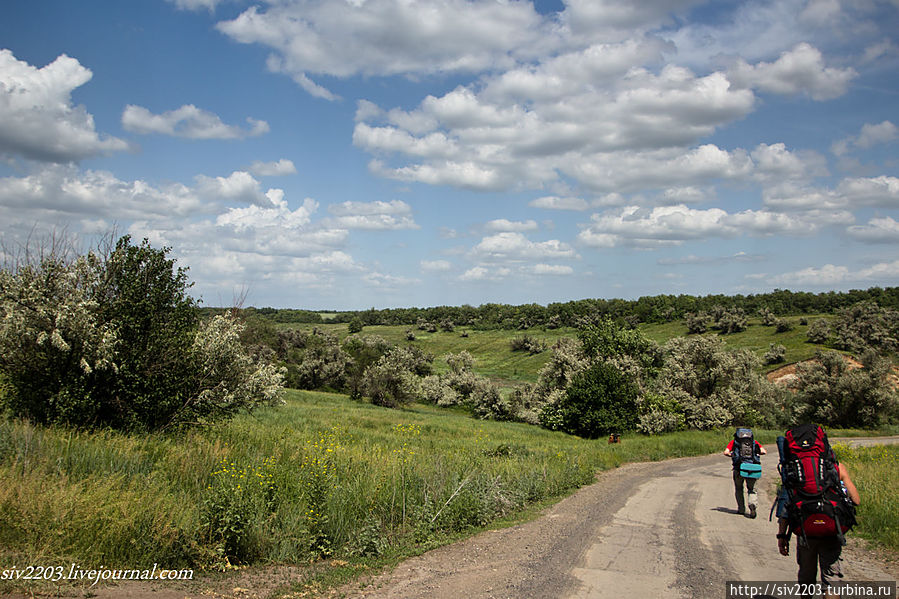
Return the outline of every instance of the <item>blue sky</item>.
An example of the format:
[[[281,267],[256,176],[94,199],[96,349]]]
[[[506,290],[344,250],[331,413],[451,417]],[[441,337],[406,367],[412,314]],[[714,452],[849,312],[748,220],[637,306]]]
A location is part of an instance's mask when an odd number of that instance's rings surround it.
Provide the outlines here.
[[[228,305],[245,291],[247,305],[328,309],[564,301],[663,294],[754,293],[780,289],[823,291],[899,284],[899,0],[672,1],[356,0],[165,0],[101,1],[10,0],[0,20],[0,230],[5,254],[53,229],[78,236],[86,243],[111,229],[169,247],[195,283],[193,293],[207,305]]]

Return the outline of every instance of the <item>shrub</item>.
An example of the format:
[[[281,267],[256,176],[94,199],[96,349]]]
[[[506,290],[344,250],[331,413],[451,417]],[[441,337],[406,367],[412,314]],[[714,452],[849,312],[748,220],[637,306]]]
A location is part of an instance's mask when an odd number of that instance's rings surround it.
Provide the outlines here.
[[[852,368],[842,355],[836,352],[818,352],[815,360],[800,364],[797,368],[798,381],[796,386],[803,420],[810,420],[830,426],[868,428],[896,421],[899,416],[899,399],[891,383],[891,361],[881,356],[870,350],[861,355],[862,368]]]
[[[539,371],[537,385],[533,392],[539,401],[546,401],[551,392],[559,390],[564,391],[572,381],[574,377],[588,366],[589,362],[583,355],[581,342],[572,338],[562,337],[553,345],[552,354],[549,360]]]
[[[558,408],[563,430],[572,434],[587,438],[596,438],[610,433],[634,430],[637,420],[636,387],[621,371],[609,364],[600,362],[595,364],[575,377],[564,396],[558,404]]]
[[[413,360],[411,352],[405,348],[396,347],[384,355],[375,363],[366,368],[364,375],[364,386],[365,394],[369,396],[373,404],[388,407],[398,407],[410,403],[421,394],[420,378],[408,367]]]
[[[463,350],[457,354],[448,353],[445,357],[445,359],[452,373],[457,374],[471,370],[474,365],[474,357],[467,350]]]
[[[807,331],[807,338],[809,342],[817,344],[822,344],[826,343],[830,335],[830,326],[827,320],[823,318],[819,318],[811,323]]]
[[[411,346],[404,349],[408,351],[409,362],[407,365],[408,369],[418,376],[423,377],[432,374],[432,365],[434,358],[433,354],[424,351],[417,347]]]
[[[542,340],[539,340],[529,335],[525,334],[526,335],[514,337],[510,342],[511,351],[526,351],[531,355],[535,355],[543,352],[546,348],[546,342]]]
[[[545,401],[538,410],[538,419],[541,426],[550,430],[563,430],[565,422],[563,417],[562,406],[565,396],[565,391],[560,389],[555,389],[546,396]]]
[[[281,373],[247,355],[239,341],[241,326],[232,318],[220,316],[198,329],[196,305],[189,296],[186,269],[175,267],[175,260],[166,258],[169,248],[153,249],[146,240],[136,247],[125,235],[104,255],[92,252],[71,261],[52,253],[36,264],[25,264],[0,272],[0,309],[3,325],[0,329],[0,371],[8,389],[1,400],[11,413],[44,424],[56,423],[135,430],[151,430],[229,416],[236,411],[276,400],[282,384]]]
[[[513,405],[501,395],[499,387],[486,379],[480,378],[470,396],[470,401],[473,414],[477,417],[483,419],[506,421],[515,419],[515,413]]]
[[[871,301],[864,301],[842,310],[834,326],[838,347],[844,349],[860,353],[870,348],[882,353],[899,351],[899,311],[881,307]]]
[[[748,320],[743,310],[739,308],[728,310],[722,311],[716,320],[714,328],[720,330],[722,334],[731,334],[744,331],[747,327]]]
[[[189,401],[177,412],[172,415],[172,421],[177,423],[194,422],[227,418],[242,410],[248,410],[263,405],[271,405],[279,402],[283,389],[283,374],[274,365],[255,362],[245,351],[239,339],[242,326],[234,317],[218,316],[201,326],[194,339],[191,354],[194,376],[188,380],[191,392]]]
[[[604,319],[598,322],[585,327],[578,333],[578,339],[581,341],[584,355],[592,359],[605,360],[624,355],[632,357],[644,367],[648,368],[658,366],[660,362],[661,354],[657,345],[639,330],[620,327],[609,319]]]
[[[646,434],[658,434],[685,429],[685,420],[682,407],[677,402],[652,392],[646,392],[640,400],[640,415],[637,429]]]
[[[342,348],[349,358],[345,370],[347,391],[353,399],[360,399],[364,393],[364,377],[366,369],[377,361],[392,348],[391,344],[381,336],[375,335],[358,336],[354,335],[344,340]]]
[[[457,392],[445,381],[443,377],[436,375],[432,375],[424,378],[421,382],[421,390],[423,401],[445,407],[459,404],[459,397]]]
[[[313,390],[328,387],[337,388],[342,387],[345,381],[347,368],[349,364],[349,357],[340,347],[338,338],[334,335],[325,331],[314,329],[311,333],[305,336],[303,348],[290,351],[286,357],[286,363],[296,365],[289,369],[291,376],[290,384],[296,388]]]
[[[717,337],[698,336],[686,338],[681,337],[672,339],[664,345],[664,364],[655,385],[655,392],[677,402],[683,409],[687,427],[701,430],[751,421],[755,424],[761,424],[774,417],[772,403],[776,402],[776,392],[764,378],[753,370],[758,359],[748,350],[728,351],[723,341]]]
[[[764,356],[764,360],[765,364],[774,364],[783,362],[785,359],[786,349],[783,345],[771,343],[768,350]]]
[[[348,327],[348,333],[352,335],[362,332],[364,325],[361,319],[357,316],[349,320]]]
[[[685,316],[685,323],[688,330],[688,334],[702,334],[707,332],[710,318],[707,314],[703,312],[697,313],[687,313]]]
[[[673,413],[657,408],[653,408],[645,414],[640,415],[636,430],[649,435],[660,434],[682,430],[684,427],[684,418],[683,414]]]
[[[789,320],[782,318],[777,318],[774,324],[777,333],[781,333],[786,332],[793,330],[794,326]]]

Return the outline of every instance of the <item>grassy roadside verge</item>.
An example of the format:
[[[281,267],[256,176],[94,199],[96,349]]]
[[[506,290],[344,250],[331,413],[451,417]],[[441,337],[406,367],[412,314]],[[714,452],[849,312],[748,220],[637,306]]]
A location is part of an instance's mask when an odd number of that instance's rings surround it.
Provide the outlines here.
[[[533,517],[537,510],[593,480],[595,472],[627,463],[721,452],[732,431],[685,432],[656,437],[625,435],[620,444],[590,441],[525,425],[474,420],[467,415],[420,404],[406,410],[390,410],[348,400],[345,396],[311,392],[290,392],[286,406],[236,418],[231,422],[181,436],[140,436],[37,428],[23,423],[0,421],[0,568],[30,564],[65,565],[75,562],[85,568],[191,567],[213,571],[239,564],[335,564],[315,571],[305,584],[336,584],[369,568],[377,568],[500,523]],[[770,444],[780,431],[757,431],[758,440]],[[8,581],[0,581],[0,593],[16,588]]]
[[[842,444],[835,444],[834,449],[840,462],[846,466],[859,491],[862,501],[857,511],[858,525],[855,531],[858,535],[899,553],[899,501],[896,490],[896,476],[899,471],[899,445],[886,445],[852,448]]]

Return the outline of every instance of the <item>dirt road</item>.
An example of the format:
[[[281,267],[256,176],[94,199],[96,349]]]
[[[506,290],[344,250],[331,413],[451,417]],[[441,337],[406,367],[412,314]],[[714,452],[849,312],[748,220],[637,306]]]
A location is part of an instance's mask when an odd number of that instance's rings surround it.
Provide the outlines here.
[[[796,568],[794,557],[781,557],[776,549],[776,524],[767,520],[772,500],[766,480],[776,475],[776,448],[772,445],[763,461],[765,473],[759,487],[759,517],[753,520],[736,513],[730,459],[720,455],[672,460],[659,463],[628,465],[600,475],[597,482],[550,508],[543,518],[508,529],[488,532],[458,544],[436,550],[402,563],[392,572],[376,578],[365,589],[346,590],[349,597],[373,599],[413,598],[529,598],[678,597],[723,598],[725,580],[795,580]],[[882,560],[852,539],[844,554],[844,570],[849,580],[896,580],[899,564]]]

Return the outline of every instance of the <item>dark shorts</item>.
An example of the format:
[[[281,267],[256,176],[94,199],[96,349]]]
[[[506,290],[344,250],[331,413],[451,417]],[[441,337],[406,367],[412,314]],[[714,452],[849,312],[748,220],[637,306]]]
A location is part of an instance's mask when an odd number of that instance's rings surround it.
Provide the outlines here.
[[[801,536],[797,541],[797,564],[799,565],[798,582],[803,583],[815,583],[817,576],[817,571],[820,566],[820,580],[825,584],[830,584],[843,576],[840,567],[840,557],[842,549],[842,545],[837,537],[815,538],[807,538],[808,546],[804,545]]]

